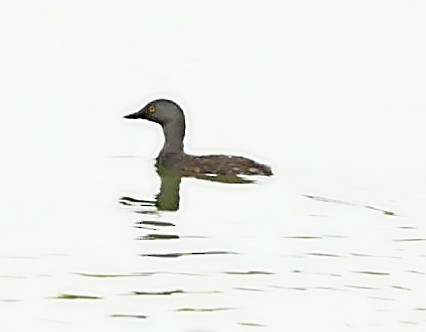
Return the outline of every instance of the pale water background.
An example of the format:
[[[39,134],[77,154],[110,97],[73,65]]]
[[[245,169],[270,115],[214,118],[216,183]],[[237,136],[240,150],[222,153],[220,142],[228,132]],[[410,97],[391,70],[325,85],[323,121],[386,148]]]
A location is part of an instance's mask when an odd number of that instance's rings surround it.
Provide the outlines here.
[[[0,275],[0,331],[426,331],[426,177],[425,173],[426,51],[424,43],[426,4],[422,1],[294,1],[251,3],[240,1],[146,1],[119,1],[45,1],[4,1],[1,15],[0,142],[1,154]],[[161,183],[152,163],[162,144],[160,128],[150,123],[121,119],[158,95],[177,100],[185,110],[188,118],[187,151],[194,153],[228,153],[245,155],[271,165],[276,176],[258,179],[256,184],[232,185],[182,178],[178,212],[158,212],[155,207],[120,204],[121,196],[153,201]]]

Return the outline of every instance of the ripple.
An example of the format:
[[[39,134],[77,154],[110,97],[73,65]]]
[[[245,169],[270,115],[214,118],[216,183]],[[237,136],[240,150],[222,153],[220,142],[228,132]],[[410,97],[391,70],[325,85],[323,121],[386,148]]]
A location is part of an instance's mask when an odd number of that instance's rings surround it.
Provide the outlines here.
[[[74,273],[77,275],[85,277],[98,278],[115,278],[132,277],[139,276],[141,275],[131,274],[100,274],[82,273]]]
[[[149,257],[164,258],[178,258],[184,256],[203,255],[219,255],[238,254],[234,252],[222,251],[211,251],[209,252],[195,252],[175,253],[153,254],[142,254],[141,256]]]
[[[399,323],[403,324],[412,325],[418,325],[418,323],[417,322],[409,321],[400,321]]]
[[[307,255],[320,256],[326,257],[330,257],[339,258],[344,256],[334,254],[324,253],[307,253]]]
[[[156,292],[140,291],[135,291],[131,293],[134,295],[157,295],[164,296],[177,294],[181,294],[186,293],[182,290],[178,289],[179,290],[163,291]]]
[[[354,271],[353,273],[367,274],[371,275],[384,276],[390,275],[391,274],[386,272],[370,271]]]
[[[380,288],[373,287],[367,286],[351,285],[345,285],[345,287],[357,289],[370,290],[379,290]]]
[[[365,205],[348,202],[334,199],[331,199],[319,196],[302,194],[304,197],[315,200],[323,202],[336,204],[356,207],[360,207],[372,210],[381,212],[385,215],[391,216],[395,216],[397,214],[391,211],[379,208],[369,205]]]
[[[303,291],[307,291],[308,289],[309,288],[301,287],[284,287],[291,290]]]
[[[38,257],[28,256],[0,256],[1,259],[26,259],[24,260],[29,259],[35,259]]]
[[[183,272],[152,272],[151,275],[157,274],[170,275],[190,276],[205,276],[206,274],[199,273]]]
[[[144,226],[136,225],[134,227],[138,229],[144,229],[152,231],[157,231],[158,229],[156,228]]]
[[[136,199],[129,197],[124,196],[126,197],[120,197],[119,202],[120,204],[128,206],[143,206],[143,207],[147,206],[151,207],[156,205],[154,204],[157,202],[150,200],[144,200]]]
[[[129,295],[142,296],[167,296],[179,294],[219,294],[222,292],[220,291],[213,290],[209,291],[186,291],[179,289],[175,289],[177,290],[159,291],[134,291]]]
[[[237,287],[234,287],[233,289],[238,290],[245,291],[256,292],[260,292],[264,290],[255,288]]]
[[[412,270],[406,270],[406,272],[407,272],[415,274],[421,274],[422,275],[426,274],[426,273],[418,271]]]
[[[395,289],[410,291],[412,291],[412,289],[406,287],[395,285],[390,286]]]
[[[79,299],[90,300],[97,300],[102,299],[102,297],[87,295],[66,294],[60,294],[57,296],[53,298],[58,299],[75,300]]]
[[[158,215],[158,211],[156,210],[137,210],[133,212],[135,213],[147,215]]]
[[[145,315],[124,314],[113,314],[108,317],[117,318],[130,318],[141,319],[145,319],[149,317]]]
[[[204,276],[204,274],[197,273],[181,272],[166,272],[162,271],[164,272],[137,272],[126,274],[107,274],[85,273],[75,273],[73,274],[77,275],[90,278],[119,278],[140,277],[148,277],[156,275],[175,275],[196,276]]]
[[[237,308],[227,307],[218,307],[216,308],[182,308],[175,310],[178,312],[210,312],[223,311],[234,310]]]
[[[318,236],[285,236],[282,238],[293,239],[301,239],[305,240],[316,239],[322,239],[322,237]]]
[[[266,326],[258,323],[244,322],[239,322],[238,324],[243,326],[254,327],[264,327]]]
[[[415,242],[426,241],[426,239],[422,238],[407,238],[403,239],[395,239],[392,241],[399,242]]]
[[[224,274],[237,275],[271,275],[276,274],[272,272],[262,271],[250,270],[252,271],[227,271],[223,272]]]
[[[342,289],[334,288],[335,287],[319,286],[315,286],[317,287],[312,287],[312,289],[325,290],[341,291],[342,291]]]
[[[349,254],[353,256],[364,257],[372,257],[372,255],[360,253],[351,253]]]
[[[0,275],[0,278],[11,279],[25,279],[27,278],[23,276],[11,275]]]
[[[150,225],[155,226],[159,226],[166,227],[170,226],[172,227],[176,225],[170,222],[160,221],[139,221],[141,222],[137,222],[137,224]]]
[[[313,274],[326,276],[335,277],[342,277],[342,275],[341,274],[331,273],[318,272],[314,272]],[[296,273],[301,273],[301,271],[292,271]]]
[[[172,240],[179,239],[179,236],[177,235],[159,234],[148,234],[144,236],[138,238],[138,240]]]

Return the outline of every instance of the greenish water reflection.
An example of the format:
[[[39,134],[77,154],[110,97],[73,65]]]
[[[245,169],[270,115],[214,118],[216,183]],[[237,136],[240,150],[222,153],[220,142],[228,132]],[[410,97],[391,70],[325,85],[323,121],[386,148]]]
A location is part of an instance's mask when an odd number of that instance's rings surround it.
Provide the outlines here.
[[[162,167],[157,168],[157,173],[161,179],[160,191],[156,196],[154,201],[148,200],[138,199],[126,196],[119,199],[120,203],[124,205],[133,205],[144,207],[154,207],[159,211],[175,211],[179,210],[180,194],[180,185],[183,177],[189,177],[207,181],[231,184],[249,184],[255,181],[235,175],[226,175],[192,174],[190,175],[177,173]],[[142,212],[146,211],[139,211]]]

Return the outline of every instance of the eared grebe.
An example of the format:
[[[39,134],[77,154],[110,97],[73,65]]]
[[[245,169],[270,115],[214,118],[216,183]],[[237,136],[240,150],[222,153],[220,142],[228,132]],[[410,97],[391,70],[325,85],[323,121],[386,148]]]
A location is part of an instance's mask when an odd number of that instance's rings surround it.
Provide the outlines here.
[[[272,172],[270,167],[256,162],[250,159],[238,156],[217,155],[194,156],[185,153],[183,147],[183,141],[185,133],[185,119],[183,111],[175,102],[165,99],[157,99],[149,103],[139,111],[123,117],[129,119],[144,119],[158,123],[162,126],[165,138],[164,145],[157,159],[156,166],[174,171],[182,175],[187,176],[202,174],[209,174],[231,176],[242,174],[243,175],[260,175],[271,176]]]

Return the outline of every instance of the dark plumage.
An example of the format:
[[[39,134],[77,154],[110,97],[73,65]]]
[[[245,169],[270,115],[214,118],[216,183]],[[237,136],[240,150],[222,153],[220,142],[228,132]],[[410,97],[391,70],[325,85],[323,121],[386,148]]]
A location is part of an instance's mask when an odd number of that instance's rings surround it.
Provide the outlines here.
[[[218,155],[193,156],[185,153],[183,147],[183,141],[185,133],[185,119],[183,111],[177,104],[170,100],[164,99],[157,99],[149,103],[138,112],[125,116],[125,118],[132,119],[144,119],[158,123],[162,126],[165,138],[164,145],[157,159],[156,167],[163,167],[187,176],[201,174],[229,175],[232,176],[240,174],[247,175],[263,175],[267,176],[272,175],[271,167],[256,162],[250,159],[238,156]]]

